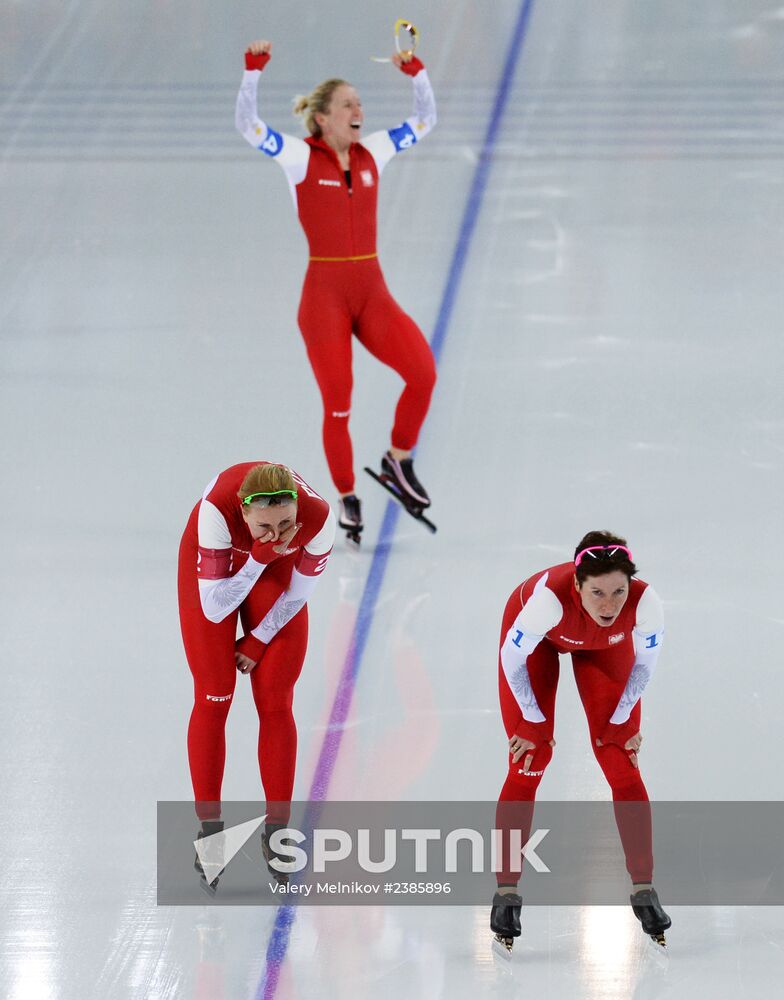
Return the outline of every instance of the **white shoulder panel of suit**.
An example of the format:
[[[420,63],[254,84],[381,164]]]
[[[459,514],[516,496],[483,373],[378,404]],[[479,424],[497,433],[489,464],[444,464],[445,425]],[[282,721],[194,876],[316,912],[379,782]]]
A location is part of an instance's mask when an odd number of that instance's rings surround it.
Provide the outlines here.
[[[633,636],[635,658],[629,678],[618,704],[610,720],[614,724],[620,724],[627,721],[632,710],[642,695],[654,672],[663,640],[663,609],[661,600],[652,587],[648,586],[639,600]]]
[[[362,140],[362,144],[373,156],[380,176],[385,166],[397,153],[409,148],[426,136],[436,124],[437,116],[435,99],[427,72],[424,68],[413,79],[414,104],[412,115],[397,127],[372,133],[366,138]]]
[[[278,132],[258,117],[258,101],[257,92],[261,70],[245,70],[237,97],[235,113],[235,126],[250,145],[264,153],[280,165],[286,176],[292,196],[296,202],[295,187],[306,177],[311,148],[302,138]]]
[[[198,543],[200,547],[210,549],[218,549],[231,548],[232,543],[231,537],[225,517],[213,503],[203,497],[199,506],[198,521]]]
[[[326,519],[322,527],[314,538],[304,546],[306,551],[314,555],[322,555],[328,553],[333,547],[336,531],[336,520],[334,514],[330,508]]]
[[[501,663],[509,686],[519,705],[523,716],[528,722],[542,722],[546,719],[537,702],[533,692],[527,667],[527,659],[550,630],[556,626],[563,616],[563,608],[555,593],[547,587],[548,573],[544,573],[535,586],[532,595],[523,607],[506,635],[501,651]]]

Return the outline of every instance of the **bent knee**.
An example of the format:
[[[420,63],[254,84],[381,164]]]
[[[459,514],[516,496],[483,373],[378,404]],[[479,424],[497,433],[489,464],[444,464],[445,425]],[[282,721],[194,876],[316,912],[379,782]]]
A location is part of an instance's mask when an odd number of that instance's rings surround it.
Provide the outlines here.
[[[622,748],[614,744],[608,744],[601,747],[594,746],[594,752],[597,760],[609,784],[616,791],[626,786],[635,787],[642,783],[638,768],[633,765],[629,753]]]
[[[526,772],[523,766],[525,755],[515,763],[512,762],[510,754],[509,773],[509,778],[514,781],[526,784],[532,781],[540,781],[553,756],[553,747],[548,743],[544,743],[537,748]]]
[[[414,371],[410,372],[406,382],[407,386],[420,392],[431,394],[435,386],[437,378],[437,370],[433,356],[428,351],[428,356]]]

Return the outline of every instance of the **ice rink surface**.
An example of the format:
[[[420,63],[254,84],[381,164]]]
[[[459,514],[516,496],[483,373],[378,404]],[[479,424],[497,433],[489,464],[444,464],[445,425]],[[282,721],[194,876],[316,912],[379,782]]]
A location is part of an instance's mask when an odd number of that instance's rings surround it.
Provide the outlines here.
[[[296,798],[308,797],[359,614],[365,642],[327,793],[331,799],[496,799],[505,771],[505,738],[497,708],[496,653],[501,612],[512,587],[538,569],[566,559],[587,529],[608,528],[628,537],[641,572],[665,600],[667,642],[644,704],[643,776],[654,799],[781,799],[783,410],[784,8],[758,0],[525,0],[420,2],[207,3],[202,0],[10,0],[0,8],[0,283],[4,688],[0,704],[4,779],[0,981],[8,998],[469,998],[764,998],[784,976],[784,916],[780,908],[674,907],[666,962],[653,954],[628,908],[528,908],[512,965],[492,961],[487,907],[179,908],[155,905],[155,801],[191,795],[184,740],[193,690],[179,639],[175,586],[177,544],[189,510],[214,473],[238,461],[266,458],[288,463],[334,501],[320,442],[321,405],[295,322],[307,251],[282,173],[234,132],[233,107],[247,42],[269,36],[275,51],[259,90],[263,118],[296,133],[289,99],[337,72],[360,89],[369,130],[395,125],[410,113],[409,80],[368,58],[390,49],[392,22],[403,13],[417,24],[440,112],[436,131],[385,171],[380,206],[380,258],[392,292],[429,335],[443,322],[438,385],[416,463],[433,498],[434,538],[405,517],[384,522],[384,494],[361,480],[367,525],[361,553],[340,542],[310,606],[312,640],[294,703],[300,737]],[[546,799],[606,799],[569,668],[560,681],[555,757],[539,792]],[[379,462],[400,382],[357,348],[352,429],[358,466]],[[241,682],[229,721],[225,798],[257,798],[256,714]],[[368,603],[368,574],[381,586]]]

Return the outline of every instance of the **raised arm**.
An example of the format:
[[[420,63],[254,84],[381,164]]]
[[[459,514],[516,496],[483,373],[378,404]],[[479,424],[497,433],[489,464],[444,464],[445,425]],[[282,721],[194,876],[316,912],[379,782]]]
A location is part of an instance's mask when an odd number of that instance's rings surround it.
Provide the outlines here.
[[[426,69],[419,59],[413,57],[407,61],[397,54],[391,60],[403,72],[412,78],[414,103],[411,116],[395,128],[372,133],[363,143],[373,156],[380,175],[386,165],[395,154],[409,148],[428,134],[436,124],[437,116],[435,99]]]
[[[252,42],[245,54],[245,68],[237,98],[235,113],[235,126],[250,145],[272,158],[282,167],[292,188],[301,182],[306,175],[310,148],[302,139],[276,131],[258,116],[258,86],[262,70],[271,57],[271,43],[267,41]]]

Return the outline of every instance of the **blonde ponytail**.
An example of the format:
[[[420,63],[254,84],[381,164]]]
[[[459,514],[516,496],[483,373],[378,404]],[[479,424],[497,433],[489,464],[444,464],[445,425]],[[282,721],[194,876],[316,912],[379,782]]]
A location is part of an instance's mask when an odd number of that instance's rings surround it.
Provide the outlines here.
[[[293,102],[293,114],[303,119],[304,126],[310,135],[317,138],[321,136],[321,129],[315,119],[317,113],[325,114],[329,112],[329,107],[334,92],[339,86],[348,85],[347,81],[337,78],[331,78],[322,82],[308,95],[297,95]]]

